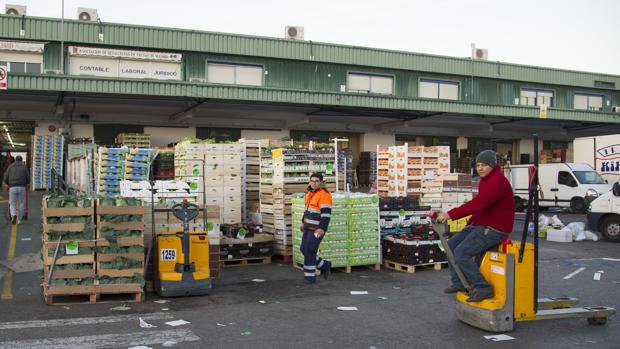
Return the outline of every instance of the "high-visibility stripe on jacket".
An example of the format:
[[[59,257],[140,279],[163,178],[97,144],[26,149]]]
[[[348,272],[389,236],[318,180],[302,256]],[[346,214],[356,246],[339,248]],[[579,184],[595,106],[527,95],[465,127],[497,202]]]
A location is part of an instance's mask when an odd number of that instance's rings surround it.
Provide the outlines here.
[[[302,220],[305,229],[311,230],[315,230],[319,228],[325,230],[326,232],[331,218],[332,198],[330,193],[322,187],[314,191],[308,191],[305,198],[305,203],[306,209]]]

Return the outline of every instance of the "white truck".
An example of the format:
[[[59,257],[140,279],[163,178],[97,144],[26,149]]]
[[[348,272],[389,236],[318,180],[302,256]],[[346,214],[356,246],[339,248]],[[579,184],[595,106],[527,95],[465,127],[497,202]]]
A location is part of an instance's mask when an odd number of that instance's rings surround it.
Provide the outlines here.
[[[600,231],[607,240],[616,242],[620,242],[620,183],[616,182],[613,186],[613,189],[602,195],[592,202],[588,210],[587,217],[588,227],[592,230]]]
[[[539,207],[569,207],[574,213],[585,213],[590,203],[600,195],[608,192],[611,188],[591,166],[581,163],[553,163],[539,165]],[[508,167],[505,171],[506,176],[512,185],[515,198],[515,209],[519,212],[528,206],[528,184],[529,178],[528,169],[531,165],[514,165]]]
[[[609,183],[614,183],[620,180],[620,133],[614,135],[610,135],[590,137],[575,138],[573,144],[574,162],[579,163],[586,163],[592,167]]]

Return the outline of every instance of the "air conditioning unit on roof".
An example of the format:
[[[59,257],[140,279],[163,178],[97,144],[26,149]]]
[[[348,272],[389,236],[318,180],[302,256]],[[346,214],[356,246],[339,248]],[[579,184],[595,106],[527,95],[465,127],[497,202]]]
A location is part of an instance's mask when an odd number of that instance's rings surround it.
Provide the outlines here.
[[[304,27],[298,26],[286,26],[285,29],[285,35],[286,39],[300,40],[304,40]]]
[[[25,7],[27,6],[6,4],[5,7],[5,14],[10,15],[21,16],[25,16],[27,7]]]
[[[78,20],[85,21],[97,22],[99,19],[98,14],[96,9],[82,8],[78,8],[77,12],[77,16]]]
[[[479,60],[488,60],[488,51],[487,49],[473,48],[472,51],[472,59]]]

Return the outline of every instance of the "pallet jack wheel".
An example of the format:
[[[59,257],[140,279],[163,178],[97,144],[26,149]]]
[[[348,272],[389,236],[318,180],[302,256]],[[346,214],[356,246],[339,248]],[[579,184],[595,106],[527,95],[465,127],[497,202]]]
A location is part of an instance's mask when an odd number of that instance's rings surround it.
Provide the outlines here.
[[[588,318],[587,320],[589,325],[597,326],[604,325],[605,325],[607,321],[607,317],[594,317],[592,318]]]

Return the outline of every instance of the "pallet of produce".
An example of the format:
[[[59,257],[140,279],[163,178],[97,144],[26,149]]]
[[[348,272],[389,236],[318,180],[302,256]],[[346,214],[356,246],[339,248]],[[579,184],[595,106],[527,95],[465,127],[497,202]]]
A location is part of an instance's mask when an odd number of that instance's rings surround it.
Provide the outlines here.
[[[44,259],[44,271],[43,294],[46,304],[59,304],[58,296],[75,303],[75,301],[83,302],[85,297],[87,302],[91,302],[96,298],[92,296],[96,293],[95,282],[96,278],[95,259],[95,246],[94,241],[86,242],[77,242],[71,241],[66,243],[44,243],[42,251]]]
[[[43,242],[55,242],[61,237],[63,241],[76,240],[91,240],[95,238],[94,212],[93,200],[86,197],[64,196],[45,196],[42,201],[42,216]]]

